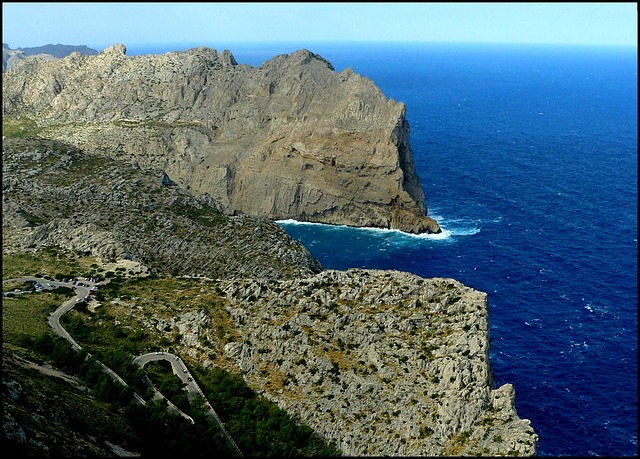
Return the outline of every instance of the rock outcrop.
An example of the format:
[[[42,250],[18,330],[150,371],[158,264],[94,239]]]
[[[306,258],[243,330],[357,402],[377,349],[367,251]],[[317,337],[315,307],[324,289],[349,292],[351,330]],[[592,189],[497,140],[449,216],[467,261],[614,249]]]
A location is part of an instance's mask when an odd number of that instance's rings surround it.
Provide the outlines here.
[[[184,274],[213,277],[245,276],[261,278],[304,276],[319,272],[322,267],[309,251],[274,222],[249,216],[228,216],[177,186],[160,173],[150,174],[125,161],[95,155],[55,141],[31,139],[6,139],[3,143],[3,200],[2,205],[3,251],[32,251],[51,246],[57,246],[72,252],[98,256],[104,260],[131,259],[144,265],[155,274]]]
[[[403,272],[353,269],[345,272],[326,270],[310,278],[270,284],[266,282],[234,280],[220,283],[231,302],[229,311],[242,337],[241,341],[228,343],[224,349],[243,371],[246,380],[337,445],[346,455],[409,456],[535,454],[537,436],[527,420],[518,419],[514,404],[515,392],[510,384],[495,389],[489,358],[490,346],[486,294],[467,287],[452,279],[427,279]]]
[[[190,307],[153,309],[142,299],[109,308],[134,328],[156,333],[159,338],[179,331],[180,341],[174,343],[176,351],[206,367],[217,365],[241,372],[248,385],[274,402],[337,446],[346,456],[469,456],[534,455],[538,438],[528,420],[519,418],[515,406],[515,391],[511,384],[495,387],[489,356],[490,343],[486,294],[467,287],[452,279],[437,278],[427,279],[404,272],[353,269],[346,271],[327,270],[307,278],[273,281],[235,278],[201,282],[184,296]],[[210,304],[221,304],[227,314],[206,309]],[[216,292],[224,294],[224,302],[217,299]]]
[[[347,225],[392,228],[414,233],[441,231],[436,221],[428,217],[426,201],[414,164],[405,105],[386,98],[372,82],[348,69],[338,73],[325,59],[305,49],[272,58],[259,67],[238,64],[230,52],[201,47],[182,52],[129,57],[123,45],[115,45],[92,57],[75,53],[63,59],[48,61],[27,60],[3,75],[3,116],[26,117],[37,123],[40,136],[68,142],[88,150],[101,149],[104,155],[133,158],[142,167],[164,170],[171,180],[198,196],[206,196],[220,205],[226,213]]]

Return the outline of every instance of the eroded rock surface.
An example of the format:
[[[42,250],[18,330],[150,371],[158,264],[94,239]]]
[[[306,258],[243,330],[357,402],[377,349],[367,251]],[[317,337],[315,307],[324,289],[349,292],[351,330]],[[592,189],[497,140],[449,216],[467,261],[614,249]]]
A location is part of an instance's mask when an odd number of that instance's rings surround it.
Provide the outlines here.
[[[535,454],[537,436],[529,422],[518,417],[515,407],[515,390],[510,384],[495,388],[489,357],[490,346],[486,294],[467,287],[452,279],[427,279],[403,272],[353,269],[346,271],[326,270],[310,278],[273,283],[235,280],[220,283],[231,303],[229,310],[243,339],[225,345],[226,354],[242,369],[247,381],[337,445],[346,455],[405,456]]]
[[[408,140],[409,130],[405,105],[386,98],[372,82],[348,69],[337,73],[328,61],[306,49],[275,57],[258,67],[237,64],[230,52],[201,47],[182,52],[128,57],[124,45],[115,45],[94,56],[76,54],[49,61],[26,59],[3,75],[3,115],[29,118],[38,124],[39,134],[112,156],[134,158],[142,167],[163,169],[171,179],[198,196],[210,196],[229,214],[240,213],[261,217],[400,229],[412,233],[441,231],[436,221],[427,217],[427,205]]]
[[[177,274],[216,277],[242,276],[274,278],[292,276],[304,276],[320,271],[322,267],[302,244],[292,238],[277,224],[269,220],[248,216],[227,216],[205,199],[196,197],[172,183],[159,171],[149,173],[126,161],[93,154],[56,141],[33,139],[8,139],[3,142],[3,191],[2,212],[3,252],[34,251],[54,245],[71,252],[97,256],[107,262],[122,259],[130,259],[143,264],[153,273],[164,275]]]

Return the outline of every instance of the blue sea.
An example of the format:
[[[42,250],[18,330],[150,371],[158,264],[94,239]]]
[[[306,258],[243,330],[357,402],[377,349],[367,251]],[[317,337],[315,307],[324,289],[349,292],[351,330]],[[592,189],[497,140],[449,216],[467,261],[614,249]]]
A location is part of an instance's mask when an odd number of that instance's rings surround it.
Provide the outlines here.
[[[217,50],[230,49],[239,63],[257,66],[274,55],[306,48],[328,59],[338,72],[348,67],[372,80],[388,97],[405,103],[411,128],[410,141],[430,213],[440,224],[444,233],[433,236],[414,236],[396,231],[281,222],[287,232],[305,244],[325,268],[344,269],[353,267],[404,270],[426,277],[451,277],[488,294],[492,365],[497,386],[511,382],[516,390],[516,406],[519,416],[530,420],[539,437],[538,456],[632,456],[638,454],[638,103],[637,49],[633,48],[558,46],[434,44],[243,44],[225,46],[208,43]],[[149,53],[189,48],[185,46],[154,50]]]

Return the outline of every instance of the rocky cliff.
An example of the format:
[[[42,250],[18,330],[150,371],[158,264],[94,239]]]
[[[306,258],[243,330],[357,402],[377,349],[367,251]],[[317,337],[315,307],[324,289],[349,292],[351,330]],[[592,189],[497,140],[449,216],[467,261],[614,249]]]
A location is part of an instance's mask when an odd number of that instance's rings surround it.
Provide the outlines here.
[[[510,383],[496,388],[489,359],[490,344],[487,296],[452,279],[437,278],[427,279],[404,272],[355,269],[344,271],[325,270],[310,277],[284,280],[234,279],[202,280],[190,289],[180,289],[181,304],[165,300],[159,308],[140,293],[125,301],[114,301],[107,308],[121,322],[165,341],[178,332],[179,342],[173,341],[176,353],[207,368],[220,366],[242,374],[248,385],[280,406],[323,437],[331,441],[347,456],[468,456],[535,455],[538,437],[528,420],[519,418],[515,406],[515,390]],[[211,304],[220,305],[220,310],[211,311]]]
[[[125,161],[93,154],[56,141],[29,138],[25,139],[4,139],[3,144],[3,175],[2,214],[3,252],[35,251],[50,246],[58,246],[71,252],[96,256],[107,262],[128,258],[147,267],[150,271],[160,275],[181,274],[215,277],[241,276],[275,278],[293,276],[306,276],[320,271],[322,267],[301,244],[293,239],[277,224],[268,220],[245,216],[230,217],[182,189],[160,172],[151,174]]]
[[[486,294],[473,290],[452,279],[428,279],[402,272],[353,269],[345,272],[326,270],[310,278],[282,282],[275,285],[260,281],[232,281],[223,283],[223,289],[233,303],[229,309],[243,340],[226,344],[225,351],[243,371],[247,380],[326,437],[331,438],[346,455],[355,456],[534,455],[537,437],[528,420],[519,419],[515,407],[515,392],[511,384],[495,388],[489,360],[489,336]]]
[[[3,194],[3,252],[25,253],[54,245],[73,253],[97,256],[101,263],[128,257],[158,274],[196,278],[190,292],[171,290],[171,301],[158,300],[153,292],[122,290],[127,299],[109,298],[100,310],[132,330],[144,330],[155,347],[170,341],[176,352],[203,368],[219,365],[243,375],[247,383],[351,455],[535,455],[537,436],[527,420],[519,419],[515,407],[513,386],[495,387],[489,360],[489,332],[486,296],[451,279],[425,279],[408,273],[369,270],[325,271],[306,249],[265,216],[396,227],[421,232],[430,225],[413,163],[403,105],[385,99],[372,83],[347,71],[336,74],[325,60],[306,51],[276,57],[259,68],[237,65],[229,53],[200,49],[157,56],[127,57],[121,47],[112,47],[96,57],[76,55],[48,62],[28,59],[3,76]]]
[[[40,136],[67,142],[86,149],[100,149],[106,156],[134,158],[141,167],[164,170],[171,179],[194,194],[219,204],[227,214],[245,214],[260,217],[399,229],[415,233],[440,231],[436,221],[426,216],[427,206],[408,140],[409,130],[404,104],[386,98],[372,82],[348,69],[338,73],[324,58],[305,50],[275,57],[258,67],[237,64],[230,52],[201,47],[182,52],[129,57],[123,45],[115,45],[92,57],[75,53],[63,59],[47,61],[29,59],[3,75],[3,116],[26,117],[37,124]]]

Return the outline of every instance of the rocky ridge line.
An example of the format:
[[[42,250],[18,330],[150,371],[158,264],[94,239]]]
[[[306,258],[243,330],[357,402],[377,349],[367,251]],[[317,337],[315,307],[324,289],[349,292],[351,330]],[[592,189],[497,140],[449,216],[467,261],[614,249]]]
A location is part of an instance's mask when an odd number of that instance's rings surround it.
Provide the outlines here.
[[[50,44],[42,46],[11,49],[7,43],[3,43],[2,73],[6,70],[15,68],[22,59],[33,56],[32,59],[45,59],[49,60],[53,58],[63,58],[74,52],[77,52],[84,55],[95,55],[99,52],[84,45],[74,45]]]
[[[386,98],[372,82],[347,69],[338,73],[326,60],[306,49],[272,58],[259,67],[237,64],[230,52],[201,47],[182,52],[129,57],[123,45],[115,45],[92,57],[76,54],[50,61],[25,60],[16,68],[3,73],[3,116],[30,117],[40,128],[39,135],[67,142],[88,150],[102,149],[105,155],[133,158],[143,167],[162,169],[178,184],[198,196],[209,196],[230,214],[243,214],[274,219],[292,219],[325,223],[394,228],[413,233],[441,231],[436,221],[426,216],[426,200],[414,164],[405,105]]]

